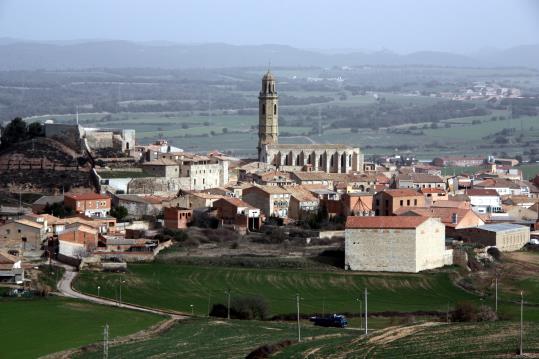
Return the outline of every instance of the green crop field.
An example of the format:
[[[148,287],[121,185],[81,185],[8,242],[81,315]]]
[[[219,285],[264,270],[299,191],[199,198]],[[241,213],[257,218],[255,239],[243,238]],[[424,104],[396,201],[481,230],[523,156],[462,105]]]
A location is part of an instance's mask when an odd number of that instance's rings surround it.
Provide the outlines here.
[[[283,350],[273,357],[278,358],[304,358],[307,353],[312,353],[308,358],[356,358],[360,357],[379,358],[416,358],[420,359],[441,358],[463,359],[477,358],[514,357],[517,352],[519,344],[519,324],[503,322],[441,324],[432,326],[413,326],[388,330],[390,334],[382,340],[376,340],[377,333],[372,333],[370,341],[363,338],[322,338],[293,345]],[[536,339],[539,334],[539,326],[526,323],[524,333],[523,347],[525,353],[539,353],[539,345]]]
[[[115,346],[109,349],[109,357],[114,358],[151,358],[164,357],[191,358],[195,359],[202,358],[243,358],[252,351],[262,345],[274,343],[289,339],[297,339],[297,326],[291,323],[250,321],[221,321],[202,319],[180,321],[170,330],[162,334],[157,338],[131,344]],[[333,328],[314,327],[311,323],[302,323],[302,335],[306,338],[327,335],[336,336],[344,338],[351,338],[358,335],[356,331]],[[81,359],[102,358],[102,352],[89,352],[76,357]]]
[[[104,326],[107,322],[110,327],[110,338],[124,336],[146,328],[158,322],[164,318],[156,315],[118,309],[113,307],[95,305],[73,300],[56,297],[25,299],[0,299],[0,335],[2,346],[0,353],[2,359],[14,358],[18,359],[27,358],[35,358],[46,354],[96,342],[102,339]]]
[[[306,270],[266,269],[193,266],[161,263],[133,264],[129,266],[129,272],[125,274],[82,272],[75,284],[76,288],[84,292],[95,294],[97,286],[101,286],[101,295],[115,299],[119,291],[120,280],[125,280],[122,289],[123,301],[161,308],[169,308],[188,313],[193,303],[195,314],[206,315],[208,311],[208,303],[225,303],[225,292],[229,287],[233,295],[260,295],[269,302],[271,314],[286,314],[295,312],[295,297],[297,292],[302,296],[301,313],[321,313],[325,307],[325,312],[359,312],[359,305],[355,298],[362,299],[364,288],[369,290],[369,307],[371,311],[391,311],[446,310],[447,305],[465,299],[474,299],[474,296],[455,287],[452,283],[447,273],[403,274],[364,274],[345,272],[329,272]]]

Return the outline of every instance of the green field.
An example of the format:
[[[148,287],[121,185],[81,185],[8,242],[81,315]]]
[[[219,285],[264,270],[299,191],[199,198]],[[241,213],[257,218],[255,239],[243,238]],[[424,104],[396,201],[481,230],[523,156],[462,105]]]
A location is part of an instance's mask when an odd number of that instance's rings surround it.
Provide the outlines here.
[[[0,353],[1,359],[16,358],[33,358],[54,352],[92,343],[102,339],[104,326],[107,322],[110,327],[110,338],[124,336],[146,328],[162,320],[160,316],[126,310],[122,310],[112,307],[95,305],[73,300],[56,297],[25,299],[0,299],[0,335],[2,346]]]
[[[355,298],[362,299],[364,288],[369,289],[369,311],[389,311],[446,310],[447,305],[465,299],[475,299],[472,295],[459,289],[453,285],[447,273],[417,274],[362,274],[346,272],[329,272],[306,270],[208,267],[159,263],[151,264],[131,264],[128,274],[82,272],[75,283],[76,288],[84,292],[95,294],[97,286],[101,286],[101,295],[111,298],[116,298],[120,280],[125,280],[122,291],[124,301],[143,305],[189,312],[192,303],[196,314],[203,315],[208,314],[208,303],[225,303],[225,292],[229,287],[234,295],[261,295],[269,302],[271,314],[286,314],[295,312],[295,297],[297,292],[302,296],[301,312],[306,314],[327,312],[359,312],[359,305]]]
[[[262,345],[274,343],[284,340],[297,338],[297,327],[293,324],[277,322],[242,321],[220,321],[201,319],[183,321],[177,324],[170,330],[153,339],[142,342],[117,346],[109,348],[109,357],[114,358],[141,358],[160,357],[191,358],[195,359],[202,358],[243,358],[252,351]],[[315,327],[309,323],[302,323],[302,335],[306,338],[315,336],[328,335],[351,338],[357,335],[355,331],[332,328],[325,328]],[[102,358],[102,353],[98,352],[84,353],[76,358]]]
[[[515,323],[503,322],[488,322],[484,323],[469,323],[441,324],[432,326],[401,328],[402,332],[397,328],[387,330],[388,337],[377,339],[378,333],[373,333],[369,340],[362,338],[326,338],[298,344],[289,347],[272,357],[279,358],[304,358],[308,352],[313,353],[308,358],[357,358],[361,357],[376,358],[416,358],[420,359],[441,358],[463,359],[476,358],[515,357],[519,343],[519,325]],[[537,354],[539,350],[539,345],[536,339],[539,334],[539,327],[526,323],[523,344],[524,352]]]

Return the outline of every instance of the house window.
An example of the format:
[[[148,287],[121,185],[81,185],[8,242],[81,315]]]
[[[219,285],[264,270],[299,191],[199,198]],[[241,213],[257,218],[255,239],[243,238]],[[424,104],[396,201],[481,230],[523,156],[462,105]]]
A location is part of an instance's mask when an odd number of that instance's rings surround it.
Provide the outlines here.
[[[403,206],[404,202],[403,200],[400,200],[400,206]]]
[[[417,199],[414,199],[414,206],[417,206]]]
[[[407,206],[410,206],[410,200],[407,200]]]

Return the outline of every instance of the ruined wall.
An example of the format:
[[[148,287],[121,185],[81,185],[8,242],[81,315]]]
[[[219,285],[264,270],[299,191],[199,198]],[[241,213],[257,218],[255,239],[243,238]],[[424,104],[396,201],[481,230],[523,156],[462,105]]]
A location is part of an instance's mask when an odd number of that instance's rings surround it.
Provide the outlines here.
[[[149,177],[148,177],[146,178],[136,178],[130,181],[128,184],[126,193],[131,194],[141,194],[176,195],[181,190],[188,190],[190,187],[190,182],[188,177],[178,178]]]

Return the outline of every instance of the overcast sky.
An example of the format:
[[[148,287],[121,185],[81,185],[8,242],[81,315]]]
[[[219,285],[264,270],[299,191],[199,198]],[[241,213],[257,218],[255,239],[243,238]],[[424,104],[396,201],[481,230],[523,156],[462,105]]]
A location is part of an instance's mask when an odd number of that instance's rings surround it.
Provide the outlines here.
[[[141,41],[164,40],[185,43],[223,42],[233,44],[284,44],[302,48],[321,49],[353,49],[376,50],[387,49],[403,53],[421,50],[438,50],[465,53],[488,47],[503,48],[524,44],[539,43],[539,1],[527,0],[309,0],[0,0],[0,36],[36,40],[113,39]]]

